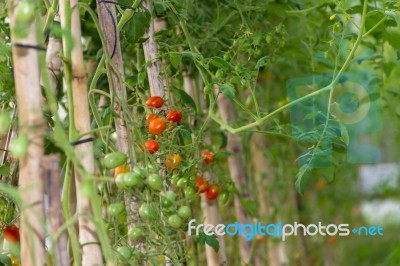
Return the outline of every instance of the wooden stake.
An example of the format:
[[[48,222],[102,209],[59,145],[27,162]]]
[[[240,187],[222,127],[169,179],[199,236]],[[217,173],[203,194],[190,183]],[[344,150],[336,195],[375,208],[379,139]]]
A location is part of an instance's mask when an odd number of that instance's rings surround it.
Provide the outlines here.
[[[14,45],[12,51],[18,110],[19,122],[19,135],[24,134],[29,138],[29,143],[26,155],[20,159],[19,168],[19,185],[20,195],[23,202],[23,206],[21,206],[21,225],[20,229],[21,241],[21,265],[41,266],[45,264],[44,220],[45,221],[43,204],[44,198],[43,185],[41,169],[41,162],[43,155],[43,147],[44,141],[45,125],[41,109],[41,90],[39,76],[39,58],[37,49],[18,47]],[[8,9],[10,21],[10,26],[12,30],[11,37],[12,42],[15,43],[37,46],[36,27],[35,21],[29,25],[27,37],[16,39],[13,30],[15,26],[15,22],[13,14],[14,8],[21,1],[13,0],[15,1],[8,0]]]

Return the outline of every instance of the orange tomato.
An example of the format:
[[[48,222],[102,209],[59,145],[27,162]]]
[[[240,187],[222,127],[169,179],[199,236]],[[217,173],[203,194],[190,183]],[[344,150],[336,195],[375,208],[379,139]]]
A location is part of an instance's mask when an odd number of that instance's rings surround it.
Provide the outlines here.
[[[165,163],[167,168],[171,170],[178,168],[180,164],[181,160],[181,156],[178,154],[176,154],[172,153],[174,154],[169,154],[168,153],[167,158]]]
[[[129,166],[126,164],[122,164],[124,165],[121,165],[115,168],[114,173],[114,177],[115,177],[120,174],[122,173],[126,173],[129,172]]]
[[[160,118],[153,118],[149,123],[148,129],[150,134],[154,135],[158,135],[162,133],[166,128],[167,126],[164,120]]]

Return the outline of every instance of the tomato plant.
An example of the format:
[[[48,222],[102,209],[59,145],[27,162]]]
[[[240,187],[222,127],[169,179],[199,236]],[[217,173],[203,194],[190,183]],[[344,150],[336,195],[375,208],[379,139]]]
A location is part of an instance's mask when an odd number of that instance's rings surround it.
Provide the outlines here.
[[[197,176],[196,179],[196,185],[195,183],[196,192],[200,194],[206,192],[209,186],[208,182],[202,177],[201,176]]]
[[[163,99],[161,97],[157,96],[153,96],[149,98],[148,99],[146,102],[146,106],[155,108],[159,108],[163,106]]]
[[[16,23],[23,24],[28,24],[32,22],[34,20],[35,16],[35,4],[30,1],[24,0],[20,2],[19,3],[15,10],[15,17]]]
[[[182,159],[180,155],[175,153],[171,153],[173,154],[168,154],[165,163],[166,167],[171,170],[178,168],[180,164]]]
[[[208,164],[212,162],[214,157],[214,154],[211,152],[207,150],[204,150],[201,152],[201,156],[204,157],[204,162]]]
[[[165,122],[162,118],[153,118],[149,123],[148,130],[150,134],[154,135],[158,135],[162,133],[163,133],[167,126]]]
[[[218,185],[212,184],[214,185],[210,185],[206,191],[206,196],[207,200],[213,200],[217,198],[220,192],[220,187]]]
[[[155,140],[148,140],[145,142],[145,146],[147,150],[150,154],[153,154],[159,150],[159,145],[157,141]]]
[[[109,169],[115,168],[122,165],[126,163],[128,158],[124,153],[118,152],[111,152],[113,153],[106,154],[103,160],[103,166]]]
[[[178,110],[171,110],[167,113],[166,118],[167,120],[171,122],[178,123],[182,118],[182,113]]]
[[[16,243],[20,241],[20,239],[19,228],[14,224],[10,226],[8,226],[6,225],[3,229],[3,235],[6,240],[12,243]]]

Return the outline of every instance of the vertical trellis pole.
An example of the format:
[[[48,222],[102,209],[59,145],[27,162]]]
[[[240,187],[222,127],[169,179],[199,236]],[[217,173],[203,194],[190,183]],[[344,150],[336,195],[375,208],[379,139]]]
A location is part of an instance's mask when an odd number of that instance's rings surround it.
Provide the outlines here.
[[[14,15],[14,7],[18,5],[21,1],[11,0],[7,2],[10,21],[10,26],[12,30],[11,39],[13,43],[12,53],[18,110],[19,126],[19,135],[25,134],[28,138],[29,142],[26,155],[20,159],[19,168],[19,188],[23,206],[21,206],[21,226],[20,230],[21,240],[21,261],[22,265],[42,266],[45,262],[44,215],[44,187],[41,169],[41,161],[43,157],[43,150],[45,126],[41,108],[41,94],[38,50],[31,48],[21,46],[17,46],[17,44],[37,46],[36,27],[36,23],[34,20],[27,28],[28,36],[16,39],[13,30],[16,25]]]

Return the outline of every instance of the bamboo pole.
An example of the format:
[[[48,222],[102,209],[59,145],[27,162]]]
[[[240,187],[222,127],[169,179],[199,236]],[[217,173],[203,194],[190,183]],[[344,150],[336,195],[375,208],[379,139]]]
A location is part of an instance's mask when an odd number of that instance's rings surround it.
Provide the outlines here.
[[[67,7],[68,1],[60,1],[60,12],[62,28],[66,28],[70,27],[73,44],[72,51],[67,39],[63,37],[63,43],[64,53],[71,50],[71,62],[67,62],[72,70],[72,90],[72,95],[73,111],[74,123],[77,135],[91,130],[91,126],[87,88],[87,80],[86,73],[84,68],[83,53],[81,41],[81,29],[79,8],[71,9],[79,2],[76,0],[71,0]],[[77,199],[78,226],[79,230],[79,241],[82,247],[82,265],[103,265],[102,255],[95,224],[87,218],[92,216],[92,209],[90,199],[80,193],[76,193]],[[87,173],[93,175],[95,171],[95,165],[93,151],[93,142],[86,142],[75,147],[76,154]],[[75,167],[75,173],[74,171],[76,191],[80,190],[83,181],[83,177]],[[71,22],[70,22],[66,11],[72,10]]]
[[[242,197],[245,198],[248,196],[248,191],[246,191],[246,183],[245,160],[243,154],[243,147],[239,136],[234,134],[228,133],[227,150],[231,155],[228,159],[229,168],[231,177],[237,189]],[[225,96],[221,94],[217,100],[218,106],[222,120],[228,124],[234,122],[235,118],[234,108],[232,102]],[[243,263],[248,264],[250,263],[250,259],[251,242],[246,240],[246,236],[242,235],[239,241],[240,242],[239,246],[241,259]],[[247,224],[251,222],[249,217],[241,205],[239,197],[235,195],[234,200],[234,206],[237,220],[241,224]]]
[[[272,221],[274,215],[270,215],[275,211],[270,207],[276,205],[276,201],[279,201],[277,193],[270,189],[273,185],[276,177],[269,161],[264,153],[268,148],[264,135],[258,134],[253,134],[250,143],[251,143],[250,147],[252,159],[252,164],[257,191],[257,198],[259,206],[259,212],[260,218],[264,221]],[[269,238],[264,238],[259,241],[260,244],[257,247],[254,265],[265,265],[265,261],[268,260],[268,265],[275,266],[285,265],[288,261],[285,252],[285,247],[283,242],[276,242]]]
[[[19,188],[22,201],[24,205],[21,208],[21,224],[20,228],[21,242],[21,265],[41,266],[45,264],[44,221],[44,194],[41,167],[41,162],[43,155],[43,147],[44,141],[43,136],[45,132],[44,121],[41,109],[41,94],[38,50],[14,45],[17,43],[28,45],[37,46],[36,27],[34,20],[28,27],[28,36],[16,40],[13,30],[15,26],[15,22],[13,14],[14,8],[20,1],[10,1],[8,2],[8,12],[10,20],[10,26],[12,30],[11,37],[13,44],[12,52],[18,109],[19,125],[19,134],[26,134],[29,140],[26,155],[20,159],[19,168]]]

